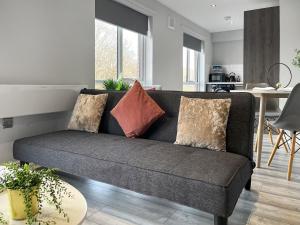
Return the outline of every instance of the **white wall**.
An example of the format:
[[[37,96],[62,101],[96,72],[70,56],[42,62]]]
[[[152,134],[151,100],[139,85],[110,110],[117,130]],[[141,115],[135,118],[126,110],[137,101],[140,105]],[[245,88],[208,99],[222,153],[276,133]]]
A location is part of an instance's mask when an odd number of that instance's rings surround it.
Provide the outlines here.
[[[212,60],[213,64],[219,64],[223,65],[234,64],[243,64],[243,41],[228,41],[226,42],[219,42],[213,43],[213,58]]]
[[[300,49],[300,31],[299,27],[300,15],[299,11],[300,9],[300,0],[280,0],[280,61],[289,65],[292,71],[293,75],[293,81],[291,87],[300,82],[300,68],[293,66],[291,62],[295,55],[295,49]],[[280,74],[280,81],[284,84],[288,83],[289,78],[289,74],[285,67],[281,67]]]
[[[94,83],[94,0],[28,0],[24,1],[18,0],[0,0],[0,83],[6,84],[87,84],[92,87]]]
[[[182,61],[183,33],[184,32],[188,33],[204,41],[205,59],[206,68],[205,73],[207,77],[211,63],[212,52],[211,37],[209,32],[188,20],[154,0],[118,0],[118,1],[152,17],[153,53],[153,84],[162,86],[164,90],[182,90],[183,83],[182,74]],[[175,31],[168,28],[168,16],[174,17],[176,21]]]
[[[221,32],[216,32],[212,33],[212,42],[214,43],[218,42],[235,41],[242,41],[244,38],[244,30],[242,29],[238,30],[234,30]]]
[[[221,65],[225,68],[225,72],[228,73],[232,72],[236,73],[236,75],[240,76],[241,80],[243,80],[243,57],[244,51],[243,34],[244,30],[233,30],[235,31],[217,32],[212,34],[213,51],[212,64]]]
[[[93,88],[94,82],[94,0],[0,0],[0,80],[1,84],[70,84],[86,84]],[[15,139],[65,128],[67,113],[56,113],[54,114],[47,114],[14,118],[14,128],[4,129],[0,125],[0,163],[8,160],[12,160],[12,144]]]
[[[234,31],[230,31],[213,33],[212,35],[213,49],[213,54],[212,63],[215,64],[227,65],[230,64],[243,64],[243,30],[238,30]]]

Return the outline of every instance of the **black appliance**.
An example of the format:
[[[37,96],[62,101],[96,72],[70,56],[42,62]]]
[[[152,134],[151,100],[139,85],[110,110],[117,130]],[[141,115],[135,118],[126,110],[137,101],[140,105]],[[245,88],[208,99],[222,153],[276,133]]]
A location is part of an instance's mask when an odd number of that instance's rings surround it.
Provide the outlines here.
[[[228,75],[230,82],[237,82],[237,77],[235,73],[233,72],[229,73]]]
[[[226,74],[224,73],[213,73],[209,74],[209,82],[226,82]]]
[[[219,85],[214,85],[212,88],[214,92],[230,92],[231,90],[235,90],[235,85],[231,84],[217,84]]]

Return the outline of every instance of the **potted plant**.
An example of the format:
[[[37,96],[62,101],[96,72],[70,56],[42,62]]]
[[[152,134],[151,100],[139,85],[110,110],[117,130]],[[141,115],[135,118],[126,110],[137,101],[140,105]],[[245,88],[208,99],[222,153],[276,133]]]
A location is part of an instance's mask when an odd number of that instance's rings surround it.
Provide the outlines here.
[[[130,84],[129,83],[124,81],[122,77],[117,80],[109,79],[104,81],[103,83],[106,90],[125,91],[128,91],[130,87]]]
[[[53,221],[45,221],[38,219],[37,215],[41,214],[42,202],[46,201],[54,206],[58,213],[68,220],[68,216],[64,211],[62,207],[62,200],[63,196],[72,197],[56,174],[56,170],[52,169],[34,169],[34,164],[24,164],[22,166],[15,162],[4,164],[4,170],[0,178],[0,192],[7,191],[10,206],[11,218],[15,220],[27,220],[27,224],[32,225],[33,223],[44,224],[53,224]],[[0,224],[6,223],[0,211],[0,213]]]
[[[300,50],[295,49],[297,50],[294,51],[296,52],[296,56],[294,58],[292,62],[293,65],[300,68]]]
[[[3,225],[7,225],[7,221],[3,218],[3,214],[1,212],[0,214],[0,224]]]

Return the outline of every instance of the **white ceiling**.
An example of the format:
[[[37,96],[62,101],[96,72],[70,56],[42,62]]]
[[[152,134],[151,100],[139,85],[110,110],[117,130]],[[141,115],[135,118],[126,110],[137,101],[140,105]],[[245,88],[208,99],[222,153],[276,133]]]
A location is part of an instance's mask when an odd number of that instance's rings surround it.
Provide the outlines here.
[[[243,23],[244,11],[262,8],[274,6],[279,6],[279,0],[157,0],[178,13],[211,32],[216,32],[243,29]],[[224,17],[231,16],[233,22],[225,21]],[[216,4],[216,7],[211,7],[212,4]]]

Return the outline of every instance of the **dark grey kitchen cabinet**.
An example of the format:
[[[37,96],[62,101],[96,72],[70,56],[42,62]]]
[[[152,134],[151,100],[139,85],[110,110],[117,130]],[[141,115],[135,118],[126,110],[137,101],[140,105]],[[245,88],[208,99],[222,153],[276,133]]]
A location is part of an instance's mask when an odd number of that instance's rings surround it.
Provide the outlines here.
[[[267,69],[273,64],[279,62],[280,52],[280,11],[279,7],[271,7],[262,9],[247,11],[244,12],[244,83],[254,83],[267,82]],[[270,83],[272,86],[279,82],[279,67],[277,66],[270,72]]]

